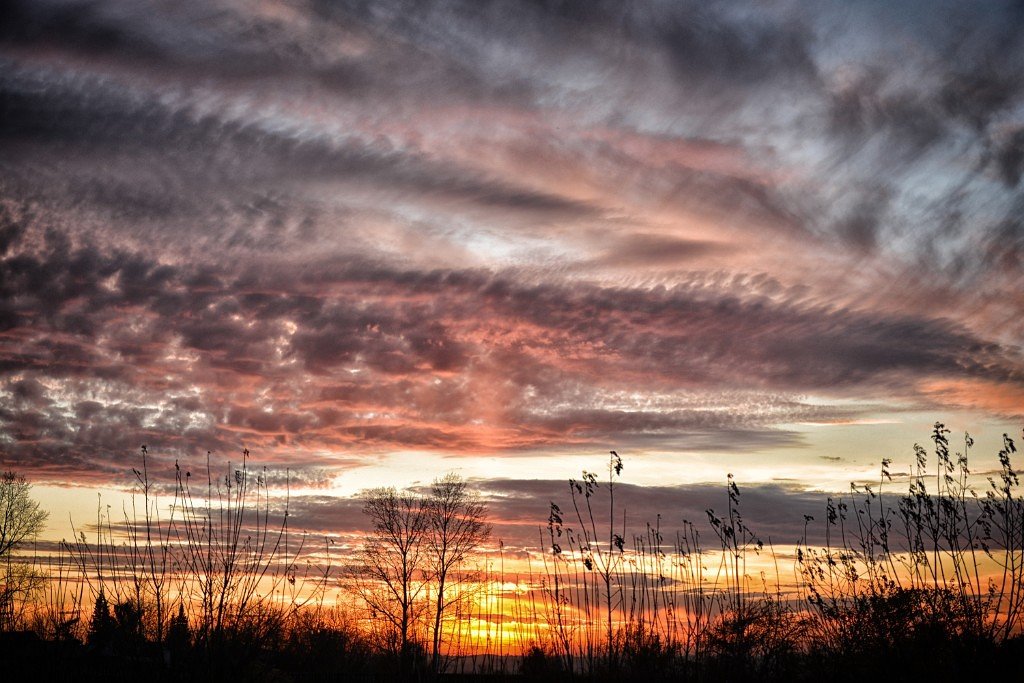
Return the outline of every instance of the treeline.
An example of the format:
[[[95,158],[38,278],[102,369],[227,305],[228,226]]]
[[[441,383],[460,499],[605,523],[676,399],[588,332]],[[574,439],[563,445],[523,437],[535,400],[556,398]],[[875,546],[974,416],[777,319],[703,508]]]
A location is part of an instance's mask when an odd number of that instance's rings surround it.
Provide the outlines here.
[[[96,523],[41,562],[6,549],[7,585],[24,588],[0,593],[3,630],[33,630],[43,638],[36,651],[64,647],[47,665],[74,662],[75,679],[120,671],[130,678],[142,670],[166,679],[311,680],[429,680],[445,674],[506,675],[541,680],[859,680],[941,680],[994,673],[1019,661],[1024,600],[1024,505],[1012,459],[1016,444],[1005,435],[996,468],[980,478],[970,470],[971,437],[953,448],[946,427],[936,423],[928,450],[917,445],[904,489],[896,491],[890,461],[883,460],[878,482],[823,501],[822,515],[804,517],[804,536],[796,546],[775,548],[744,518],[741,489],[729,475],[720,509],[709,509],[701,522],[684,521],[680,529],[663,529],[660,516],[636,529],[616,495],[624,462],[612,451],[603,474],[587,473],[569,483],[567,498],[553,502],[527,569],[513,572],[478,559],[491,534],[486,505],[460,478],[450,475],[417,492],[384,488],[363,492],[363,510],[369,529],[360,548],[338,554],[329,540],[317,548],[289,529],[288,499],[270,495],[266,472],[251,473],[246,452],[239,466],[215,477],[209,462],[202,478],[176,467],[170,505],[157,502],[144,449],[137,476],[139,508],[126,511],[117,524],[100,510]],[[27,501],[27,484],[11,475],[4,485],[19,483],[18,500]],[[340,589],[337,605],[324,598]]]
[[[239,463],[216,475],[208,453],[205,470],[198,474],[174,464],[174,483],[161,485],[150,478],[148,449],[142,446],[131,505],[118,516],[98,507],[96,520],[47,553],[17,554],[12,551],[40,531],[47,515],[29,496],[29,484],[11,472],[5,475],[0,493],[0,546],[5,567],[0,595],[0,633],[36,633],[49,644],[61,644],[61,659],[71,652],[106,676],[121,665],[134,675],[140,666],[187,678],[258,678],[261,671],[291,671],[302,678],[322,670],[378,678],[418,678],[441,673],[459,630],[445,637],[454,620],[448,615],[483,595],[470,562],[491,533],[486,506],[458,475],[448,475],[433,482],[426,492],[399,491],[390,486],[362,492],[363,512],[370,528],[357,552],[340,557],[331,538],[313,546],[308,536],[290,529],[290,493],[286,480],[283,495],[272,493],[268,470],[252,471],[247,450]],[[76,681],[90,669],[77,660],[73,668]],[[337,606],[327,600],[332,591],[340,592]],[[25,643],[0,637],[0,652],[6,643]]]

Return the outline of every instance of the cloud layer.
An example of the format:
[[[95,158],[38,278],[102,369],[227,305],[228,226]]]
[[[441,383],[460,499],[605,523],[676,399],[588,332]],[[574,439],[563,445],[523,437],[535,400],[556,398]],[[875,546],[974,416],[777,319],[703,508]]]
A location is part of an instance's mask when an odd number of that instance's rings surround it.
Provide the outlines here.
[[[1024,18],[1019,3],[903,3],[899,11],[877,3],[361,2],[173,3],[18,1],[0,34],[0,431],[4,465],[59,480],[118,477],[141,442],[167,457],[198,451],[276,448],[301,468],[339,468],[391,452],[427,450],[466,455],[637,449],[725,452],[800,445],[800,423],[843,422],[911,409],[977,409],[1009,418],[1024,413],[1024,226]]]

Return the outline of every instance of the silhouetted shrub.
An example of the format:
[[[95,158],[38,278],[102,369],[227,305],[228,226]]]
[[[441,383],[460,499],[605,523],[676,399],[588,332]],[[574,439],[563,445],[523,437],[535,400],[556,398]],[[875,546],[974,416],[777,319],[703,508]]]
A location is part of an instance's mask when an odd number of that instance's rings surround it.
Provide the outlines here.
[[[561,657],[554,653],[546,650],[538,645],[533,645],[523,654],[520,666],[520,671],[523,676],[530,681],[541,683],[560,681],[565,680],[566,672],[563,666]]]

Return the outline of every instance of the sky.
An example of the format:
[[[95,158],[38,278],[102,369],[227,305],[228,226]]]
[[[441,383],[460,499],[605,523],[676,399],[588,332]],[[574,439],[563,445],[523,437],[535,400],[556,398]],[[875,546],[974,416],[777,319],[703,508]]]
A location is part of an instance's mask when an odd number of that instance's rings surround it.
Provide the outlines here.
[[[154,472],[238,458],[243,447],[280,479],[290,476],[299,523],[329,533],[359,527],[357,492],[372,485],[422,485],[450,470],[469,478],[487,495],[505,535],[534,533],[567,478],[604,467],[609,449],[620,452],[636,508],[679,516],[723,495],[725,475],[733,472],[766,524],[780,535],[796,534],[815,491],[837,491],[875,475],[882,457],[906,467],[937,419],[976,436],[978,457],[993,461],[1004,431],[1019,437],[1024,412],[1024,5],[1019,2],[637,2],[206,0],[201,2],[13,0],[0,27],[0,466],[25,474],[50,510],[53,529],[130,483],[144,443]]]

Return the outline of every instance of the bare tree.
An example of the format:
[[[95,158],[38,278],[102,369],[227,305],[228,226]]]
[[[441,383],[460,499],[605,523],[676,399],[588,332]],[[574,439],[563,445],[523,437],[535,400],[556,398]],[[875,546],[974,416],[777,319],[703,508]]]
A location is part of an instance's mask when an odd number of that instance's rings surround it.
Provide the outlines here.
[[[388,646],[398,651],[404,669],[411,661],[415,621],[419,611],[419,600],[426,588],[430,577],[425,571],[425,540],[429,527],[428,506],[423,498],[388,487],[373,489],[365,493],[363,512],[371,519],[372,529],[363,546],[364,573],[365,580],[360,585],[360,592],[374,616],[384,620],[388,627]]]
[[[430,498],[426,501],[429,524],[427,539],[427,562],[434,579],[435,594],[431,657],[431,669],[435,674],[440,672],[440,647],[444,612],[450,601],[447,594],[449,575],[464,563],[468,555],[475,551],[490,537],[491,527],[486,521],[487,507],[468,488],[465,480],[456,474],[451,473],[433,482]]]
[[[31,486],[23,477],[6,470],[0,477],[0,566],[0,629],[10,627],[14,621],[16,601],[19,595],[23,596],[38,587],[41,578],[34,565],[16,561],[13,557],[19,545],[36,536],[42,529],[48,515],[30,495]]]
[[[24,541],[37,535],[42,529],[49,514],[42,510],[38,502],[29,497],[31,486],[23,477],[7,470],[0,477],[0,557],[5,557]]]

